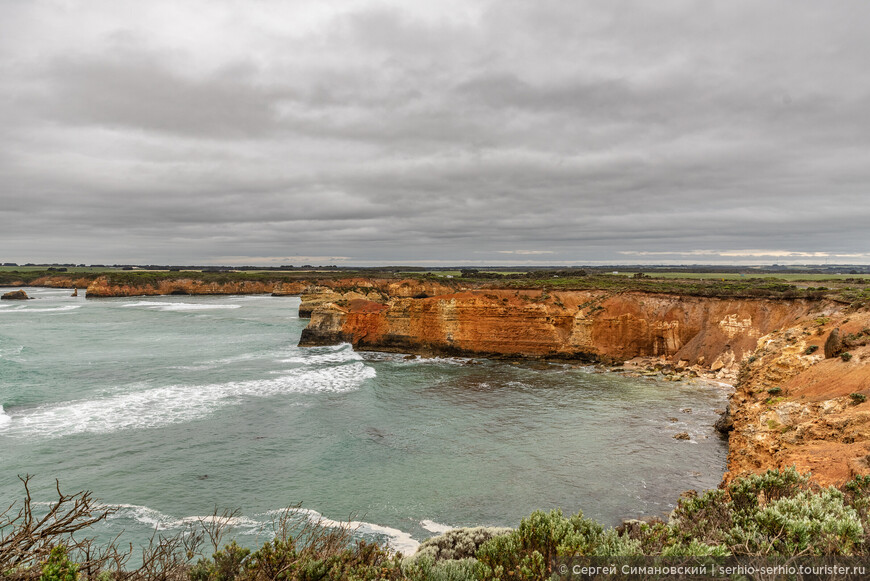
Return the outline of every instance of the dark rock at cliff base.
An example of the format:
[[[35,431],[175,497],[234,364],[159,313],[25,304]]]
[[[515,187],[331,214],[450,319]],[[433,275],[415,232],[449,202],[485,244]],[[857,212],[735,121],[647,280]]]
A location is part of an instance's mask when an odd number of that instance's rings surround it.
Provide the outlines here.
[[[726,436],[734,429],[733,422],[730,411],[730,403],[721,414],[717,421],[715,422],[714,427],[718,432],[724,436]]]
[[[302,347],[323,346],[337,345],[343,343],[349,343],[353,337],[342,332],[317,332],[305,327],[302,332],[298,346]]]
[[[824,350],[825,358],[832,358],[838,356],[843,347],[841,342],[839,328],[835,328],[829,335],[824,346]]]
[[[0,296],[0,299],[5,300],[27,300],[31,298],[27,296],[26,291],[20,290],[8,292]]]

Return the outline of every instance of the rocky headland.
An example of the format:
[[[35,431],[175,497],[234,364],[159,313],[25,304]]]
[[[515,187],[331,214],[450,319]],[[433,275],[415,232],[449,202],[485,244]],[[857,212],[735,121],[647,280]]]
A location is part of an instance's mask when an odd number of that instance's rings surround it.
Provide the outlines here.
[[[729,436],[728,464],[723,484],[742,474],[793,466],[811,473],[819,484],[840,484],[859,474],[870,474],[870,342],[870,310],[829,299],[790,299],[697,297],[666,293],[487,288],[426,288],[407,281],[399,294],[382,285],[312,286],[303,295],[300,316],[311,316],[299,344],[309,346],[350,342],[356,349],[408,353],[422,355],[561,360],[620,365],[636,370],[664,370],[670,378],[697,375],[733,384],[735,389],[719,428]]]

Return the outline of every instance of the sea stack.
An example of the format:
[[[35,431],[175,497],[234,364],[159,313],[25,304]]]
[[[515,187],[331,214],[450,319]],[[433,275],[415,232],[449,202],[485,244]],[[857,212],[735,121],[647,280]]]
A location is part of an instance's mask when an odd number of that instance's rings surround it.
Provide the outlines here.
[[[30,299],[24,290],[14,291],[8,292],[0,296],[0,299],[5,300],[26,300]]]

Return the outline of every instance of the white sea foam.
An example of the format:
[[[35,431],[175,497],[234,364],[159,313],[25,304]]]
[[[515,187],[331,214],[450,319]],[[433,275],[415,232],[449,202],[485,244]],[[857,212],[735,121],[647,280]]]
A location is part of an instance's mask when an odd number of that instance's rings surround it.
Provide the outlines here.
[[[149,428],[199,419],[221,408],[251,397],[267,397],[280,394],[307,394],[325,392],[340,393],[355,390],[365,380],[376,376],[374,369],[359,362],[316,370],[304,369],[288,370],[278,377],[207,385],[174,385],[131,392],[95,399],[48,404],[17,413],[13,421],[2,426],[3,432],[22,437],[59,437],[81,433],[107,433],[119,430]]]
[[[11,417],[6,414],[2,405],[0,405],[0,426],[8,425],[11,421]]]
[[[187,311],[204,310],[227,309],[234,309],[241,308],[241,305],[235,304],[221,304],[199,303],[168,302],[156,301],[138,301],[136,302],[123,304],[122,307],[147,307],[152,310],[165,311]]]
[[[364,361],[388,361],[411,365],[419,364],[440,365],[466,365],[474,359],[455,357],[429,357],[417,356],[412,358],[408,358],[408,354],[396,353],[386,353],[370,351],[362,351],[358,352]]]
[[[435,522],[431,520],[424,520],[420,521],[420,525],[426,530],[437,534],[441,534],[445,533],[454,529],[454,527],[447,525]]]
[[[21,305],[14,308],[3,310],[4,313],[15,313],[19,312],[30,313],[55,312],[62,312],[69,311],[81,308],[81,305],[67,305],[56,307],[31,308],[25,305]]]
[[[329,363],[341,363],[351,361],[362,361],[363,357],[353,350],[348,343],[347,348],[339,350],[332,349],[328,352],[319,354],[309,353],[304,353],[298,356],[294,356],[279,360],[280,362],[285,363],[316,364]]]
[[[104,505],[108,508],[118,509],[109,518],[109,520],[130,519],[142,524],[147,525],[150,529],[162,531],[183,528],[199,524],[206,526],[213,524],[218,524],[233,528],[235,534],[258,534],[264,532],[271,526],[271,522],[260,521],[246,516],[234,516],[215,514],[204,516],[173,517],[146,506],[129,504]]]
[[[343,528],[355,534],[375,537],[379,540],[384,540],[392,550],[408,555],[413,554],[420,545],[410,534],[395,528],[380,525],[363,521],[338,521],[326,518],[320,513],[314,510],[302,508],[279,509],[252,516],[225,516],[219,515],[175,517],[145,506],[129,504],[105,505],[117,509],[108,520],[130,519],[146,526],[150,529],[163,531],[184,528],[197,525],[222,524],[232,528],[234,534],[261,535],[265,534],[273,535],[276,518],[286,515],[290,516],[297,515],[313,524],[329,528]]]
[[[310,509],[298,508],[291,511],[303,515],[311,522],[318,525],[331,528],[343,528],[360,533],[385,538],[390,548],[405,555],[412,555],[421,544],[408,533],[395,528],[380,525],[363,521],[337,521],[326,518],[318,512]],[[278,514],[284,511],[271,511],[271,514]]]

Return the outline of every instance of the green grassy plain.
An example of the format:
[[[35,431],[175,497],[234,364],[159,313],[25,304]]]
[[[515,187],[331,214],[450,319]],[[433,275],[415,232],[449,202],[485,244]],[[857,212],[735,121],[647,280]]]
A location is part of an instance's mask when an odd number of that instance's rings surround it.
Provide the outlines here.
[[[870,274],[841,274],[837,275],[827,274],[792,273],[703,273],[681,272],[655,272],[646,274],[652,278],[669,279],[714,280],[735,280],[755,278],[776,279],[787,281],[841,281],[852,278],[870,279]],[[632,271],[617,271],[619,275],[630,277],[640,271],[634,270]]]

